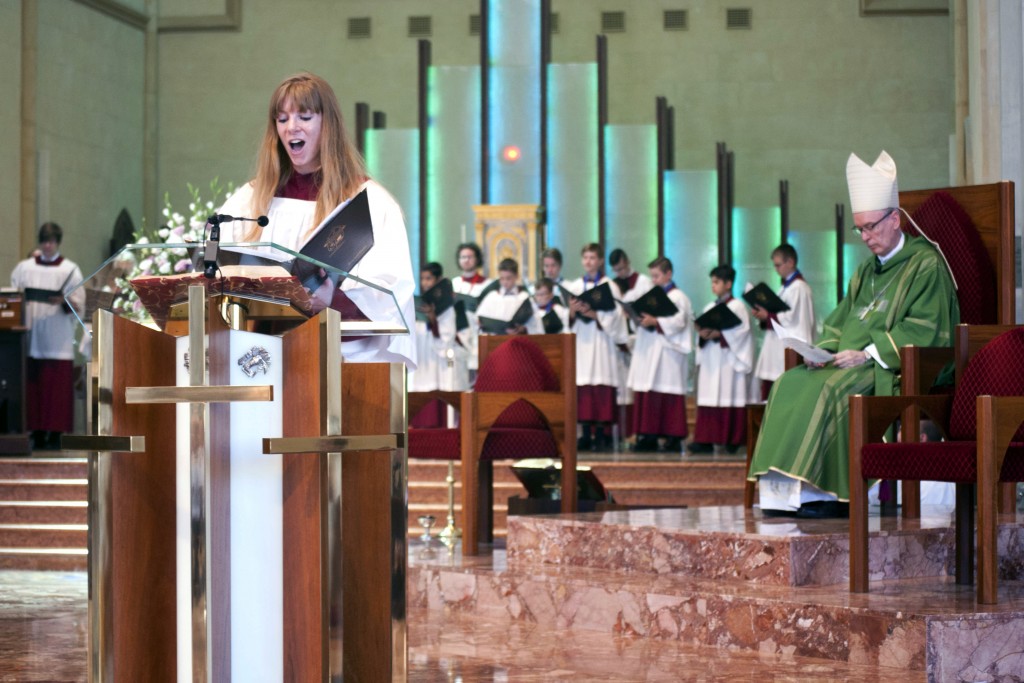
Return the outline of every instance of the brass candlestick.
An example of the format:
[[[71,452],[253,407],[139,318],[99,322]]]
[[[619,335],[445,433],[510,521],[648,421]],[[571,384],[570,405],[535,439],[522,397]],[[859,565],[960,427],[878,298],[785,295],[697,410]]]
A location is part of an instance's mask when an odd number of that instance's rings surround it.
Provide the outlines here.
[[[438,532],[438,538],[447,545],[452,546],[461,538],[462,534],[461,530],[455,525],[455,519],[454,502],[455,498],[454,489],[454,462],[449,460],[446,481],[448,488],[448,506],[447,523],[445,527]]]

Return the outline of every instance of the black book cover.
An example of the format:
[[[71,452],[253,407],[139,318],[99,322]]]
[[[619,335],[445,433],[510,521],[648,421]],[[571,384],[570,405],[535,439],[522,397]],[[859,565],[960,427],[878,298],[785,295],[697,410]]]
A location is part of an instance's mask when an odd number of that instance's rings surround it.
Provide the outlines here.
[[[59,290],[51,290],[27,287],[23,291],[25,301],[32,301],[48,303],[51,297],[58,297],[63,298],[63,292]]]
[[[674,315],[679,312],[678,307],[672,302],[667,293],[661,286],[656,286],[631,303],[632,308],[639,314],[646,313],[654,317],[668,317]]]
[[[454,307],[456,319],[456,331],[460,332],[470,327],[469,319],[466,312],[466,308],[464,302],[460,300],[456,300],[453,305]]]
[[[776,314],[790,310],[790,307],[778,296],[770,289],[766,283],[761,282],[750,290],[741,295],[752,307],[759,306],[771,313]]]
[[[695,325],[701,328],[723,331],[740,325],[741,321],[725,302],[718,304],[704,313],[695,320]]]
[[[423,303],[433,305],[434,307],[435,315],[439,316],[448,310],[454,303],[455,297],[451,281],[447,278],[443,278],[432,287],[424,292],[421,297]]]
[[[610,311],[614,310],[616,303],[608,282],[605,282],[600,285],[591,289],[585,291],[577,297],[581,301],[589,305],[592,310],[597,311]]]
[[[350,272],[374,245],[373,227],[368,202],[367,191],[363,190],[337,213],[327,219],[322,227],[298,253],[345,272]],[[324,279],[320,274],[320,268],[300,259],[296,259],[292,272],[310,292],[316,290]],[[328,277],[335,281],[338,276],[329,273]]]
[[[533,315],[533,308],[531,302],[527,297],[513,315],[511,319],[507,321],[500,320],[483,316],[479,317],[480,326],[483,331],[492,334],[506,334],[509,327],[523,326]]]
[[[564,327],[560,318],[554,310],[551,310],[542,317],[542,322],[545,334],[556,334],[561,332]]]

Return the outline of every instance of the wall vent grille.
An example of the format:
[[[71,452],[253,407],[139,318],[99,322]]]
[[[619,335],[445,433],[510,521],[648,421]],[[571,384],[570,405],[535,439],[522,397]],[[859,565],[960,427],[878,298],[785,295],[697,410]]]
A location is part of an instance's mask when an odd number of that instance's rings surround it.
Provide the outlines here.
[[[432,36],[432,16],[410,16],[408,19],[408,37],[424,38]]]
[[[624,11],[616,11],[612,12],[601,12],[601,29],[603,33],[621,32],[625,32],[626,28],[626,20]]]
[[[469,16],[469,36],[479,36],[481,33],[482,19],[480,14],[473,14]]]
[[[726,11],[726,28],[730,30],[737,29],[752,29],[752,9],[748,8],[728,8]]]
[[[665,31],[683,31],[688,29],[688,11],[684,9],[678,10],[664,10],[663,27]]]
[[[549,16],[550,30],[552,34],[559,34],[559,13],[555,12],[551,12]]]
[[[348,38],[352,39],[371,38],[371,19],[368,17],[352,17],[348,19]]]

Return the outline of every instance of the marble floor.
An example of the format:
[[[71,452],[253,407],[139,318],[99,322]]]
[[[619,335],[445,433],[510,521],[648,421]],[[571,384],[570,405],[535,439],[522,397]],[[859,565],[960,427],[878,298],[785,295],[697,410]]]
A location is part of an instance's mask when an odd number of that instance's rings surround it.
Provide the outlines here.
[[[690,647],[675,641],[657,640],[594,632],[549,629],[530,623],[414,608],[409,613],[409,682],[416,683],[459,681],[463,683],[580,681],[857,681],[865,683],[891,679],[893,670],[803,657]],[[4,571],[0,573],[0,681],[26,683],[61,683],[86,680],[86,576],[82,573]]]

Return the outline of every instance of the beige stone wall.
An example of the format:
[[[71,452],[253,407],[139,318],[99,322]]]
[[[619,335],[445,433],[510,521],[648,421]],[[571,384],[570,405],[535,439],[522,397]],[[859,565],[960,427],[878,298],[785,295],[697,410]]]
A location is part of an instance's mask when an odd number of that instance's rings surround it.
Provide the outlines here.
[[[19,2],[0,1],[0,64],[4,65],[0,70],[0,90],[7,95],[7,102],[0,109],[0,177],[4,179],[0,184],[0,238],[0,285],[9,285],[9,273],[21,256],[20,224],[21,160],[21,115],[19,94],[21,90],[21,7]]]
[[[241,0],[241,30],[159,33],[152,165],[144,164],[145,32],[84,4],[65,0],[1,0],[0,5],[0,81],[12,94],[34,88],[36,120],[31,224],[50,217],[69,229],[67,251],[88,267],[99,264],[117,211],[126,205],[138,224],[144,207],[144,174],[155,174],[155,189],[182,203],[186,182],[205,183],[215,176],[238,183],[249,177],[270,91],[281,78],[300,69],[314,70],[331,80],[350,119],[358,100],[387,113],[389,128],[413,127],[415,122],[416,39],[406,35],[409,15],[432,15],[434,64],[472,64],[478,60],[478,39],[469,35],[469,16],[480,9],[477,0],[291,0]],[[752,3],[754,30],[729,32],[724,28],[726,0],[683,2],[676,0],[552,0],[560,30],[553,40],[553,56],[557,62],[592,61],[602,10],[626,10],[627,31],[609,35],[612,123],[653,123],[655,95],[666,95],[677,112],[677,166],[682,169],[712,168],[715,142],[724,139],[737,154],[737,205],[756,207],[775,204],[779,178],[790,179],[792,228],[830,230],[833,204],[846,200],[842,169],[849,150],[870,157],[886,147],[899,162],[902,188],[944,185],[949,177],[948,138],[953,131],[953,77],[951,20],[947,17],[859,17],[856,0],[777,0]],[[20,114],[15,106],[0,110],[0,157],[5,177],[21,177]],[[33,83],[21,83],[22,10],[36,7],[37,72]],[[224,13],[230,1],[160,0],[161,17]],[[0,208],[14,236],[21,213],[16,182],[0,184]],[[662,31],[663,10],[688,7],[690,30],[681,32]],[[371,17],[373,37],[361,41],[346,37],[349,17]],[[0,268],[7,268],[31,245],[23,238],[0,246]],[[123,0],[121,4],[141,13],[154,4],[146,0]]]

